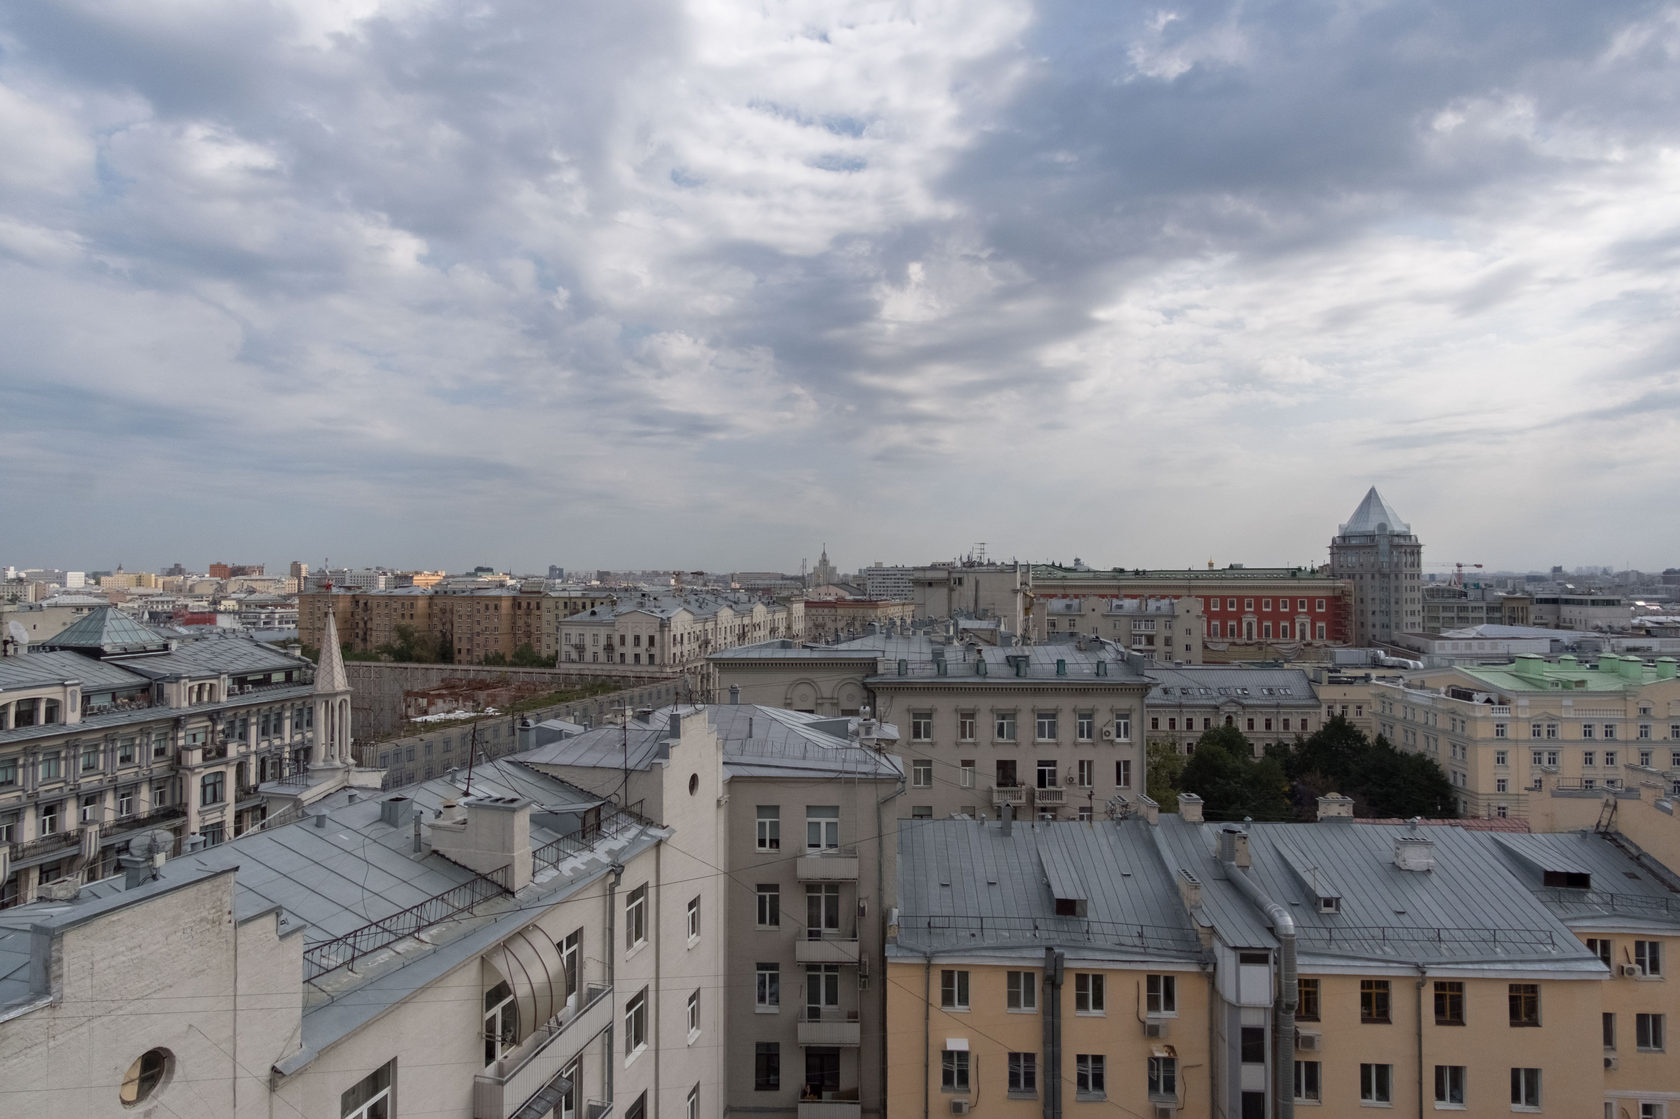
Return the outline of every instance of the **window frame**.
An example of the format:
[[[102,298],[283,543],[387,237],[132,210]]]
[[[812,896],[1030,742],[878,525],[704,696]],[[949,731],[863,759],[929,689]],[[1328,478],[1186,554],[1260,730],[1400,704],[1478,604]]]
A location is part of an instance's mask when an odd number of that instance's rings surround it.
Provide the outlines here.
[[[1389,980],[1362,979],[1360,987],[1360,1020],[1362,1024],[1392,1024],[1392,1010],[1391,985]]]

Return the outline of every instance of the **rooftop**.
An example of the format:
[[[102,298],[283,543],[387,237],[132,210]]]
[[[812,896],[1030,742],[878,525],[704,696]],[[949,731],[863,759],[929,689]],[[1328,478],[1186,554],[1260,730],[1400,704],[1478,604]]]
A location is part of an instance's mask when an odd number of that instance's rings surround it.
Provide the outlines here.
[[[1373,486],[1368,492],[1348,522],[1340,525],[1339,536],[1383,534],[1408,535],[1412,532],[1410,525],[1402,521]]]

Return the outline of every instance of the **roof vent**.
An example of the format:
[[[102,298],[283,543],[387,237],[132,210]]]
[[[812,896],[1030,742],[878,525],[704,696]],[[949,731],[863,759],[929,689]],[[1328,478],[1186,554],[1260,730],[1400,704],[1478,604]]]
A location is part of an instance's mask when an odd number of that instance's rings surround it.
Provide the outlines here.
[[[1220,861],[1241,868],[1248,868],[1251,864],[1249,837],[1246,831],[1236,827],[1224,827],[1218,834],[1218,853]]]
[[[406,816],[411,803],[410,798],[400,795],[387,798],[380,803],[380,821],[393,827],[402,827],[406,821]]]

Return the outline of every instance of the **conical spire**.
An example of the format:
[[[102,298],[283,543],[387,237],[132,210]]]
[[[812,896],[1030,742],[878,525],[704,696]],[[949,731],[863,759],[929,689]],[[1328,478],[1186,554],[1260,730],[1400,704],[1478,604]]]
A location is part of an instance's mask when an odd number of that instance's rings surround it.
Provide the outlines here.
[[[342,657],[336,625],[335,615],[330,600],[327,606],[325,626],[313,690],[318,694],[332,694],[349,692],[350,688]]]
[[[1373,485],[1350,520],[1341,526],[1341,535],[1366,534],[1384,532],[1407,536],[1411,531],[1409,524],[1400,520],[1398,516],[1384,500]]]

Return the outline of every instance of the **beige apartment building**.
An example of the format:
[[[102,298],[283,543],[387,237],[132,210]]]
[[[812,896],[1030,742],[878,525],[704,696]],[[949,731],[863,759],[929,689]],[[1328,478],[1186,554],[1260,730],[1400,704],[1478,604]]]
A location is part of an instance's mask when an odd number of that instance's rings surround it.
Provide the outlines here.
[[[906,601],[846,598],[826,599],[806,599],[804,605],[804,639],[828,644],[866,635],[872,625],[884,630],[891,627],[906,627],[915,618],[915,604]]]
[[[1591,665],[1569,654],[1550,660],[1528,654],[1502,666],[1463,666],[1411,674],[1401,682],[1376,682],[1371,689],[1378,730],[1398,748],[1428,755],[1444,769],[1456,790],[1459,814],[1482,817],[1528,817],[1530,794],[1555,777],[1558,787],[1585,790],[1621,788],[1647,776],[1669,782],[1680,781],[1680,686],[1673,657],[1647,664],[1639,657],[1603,654]]]
[[[726,943],[724,963],[712,985],[729,1030],[720,1044],[722,1096],[728,1114],[779,1114],[814,1119],[884,1117],[885,989],[880,974],[888,899],[881,886],[896,874],[894,799],[904,787],[899,761],[878,749],[880,726],[872,719],[825,718],[761,705],[673,706],[645,713],[625,724],[566,734],[518,755],[522,765],[633,804],[637,812],[674,829],[670,842],[706,860],[720,884],[717,907],[707,909]],[[716,820],[700,817],[695,805],[715,811]]]
[[[719,650],[771,640],[803,638],[805,619],[805,601],[771,602],[747,595],[731,598],[699,594],[676,596],[641,591],[569,616],[561,623],[561,663],[669,666],[680,670],[705,669],[707,656]]]
[[[1186,796],[1177,815],[1159,814],[1150,801],[1128,819],[1098,824],[949,821],[905,822],[900,833],[899,892],[887,948],[890,1112],[897,1119],[965,1114],[1028,1117],[1116,1113],[1165,1119],[1365,1113],[1667,1117],[1680,1098],[1680,1069],[1669,1056],[1667,1026],[1676,1004],[1667,986],[1680,925],[1669,874],[1595,834],[1541,836],[1355,823],[1345,798],[1325,798],[1320,824],[1215,825],[1201,822],[1198,799]]]
[[[897,804],[900,817],[995,816],[1004,806],[1046,819],[1099,818],[1114,809],[1116,795],[1144,788],[1144,698],[1152,685],[1142,666],[1148,663],[1107,642],[999,647],[944,644],[927,637],[884,637],[876,635],[826,649],[778,641],[713,655],[720,692],[747,702],[773,703],[821,713],[849,714],[870,706],[877,717],[898,727],[898,743],[887,747],[899,755],[911,780],[908,794]]]
[[[505,763],[475,773],[472,784],[440,779],[380,797],[340,791],[315,804],[307,818],[166,861],[134,855],[122,875],[10,913],[0,924],[0,953],[17,962],[0,980],[0,1091],[29,1087],[27,1112],[47,1119],[151,1114],[179,1119],[267,1119],[277,1115],[361,1119],[422,1114],[457,1119],[720,1117],[723,1113],[722,887],[706,856],[669,842],[673,829],[689,831],[688,814],[717,814],[716,790],[675,803],[670,826],[659,828],[551,778]]]
[[[124,843],[139,833],[163,830],[173,843],[212,846],[256,828],[276,805],[287,805],[305,788],[288,785],[323,759],[327,743],[348,753],[348,694],[341,665],[324,670],[244,637],[227,635],[180,642],[170,640],[106,606],[77,621],[39,649],[0,659],[0,906],[28,902],[45,883],[90,881],[113,872]]]
[[[1190,752],[1200,735],[1217,727],[1232,727],[1241,731],[1258,757],[1269,743],[1293,741],[1296,736],[1310,734],[1323,724],[1320,701],[1310,677],[1301,669],[1209,665],[1199,666],[1151,667],[1146,671],[1153,685],[1146,701],[1146,741],[1171,743],[1182,754]]]
[[[483,587],[417,583],[412,586],[378,589],[339,588],[306,592],[298,596],[299,640],[307,647],[318,648],[328,611],[333,614],[341,638],[356,653],[371,653],[397,643],[399,626],[435,640],[454,664],[479,664],[492,655],[510,659],[524,645],[552,664],[560,659],[561,620],[581,611],[609,607],[615,596],[602,592],[549,591],[540,585]]]
[[[1087,596],[1040,599],[1034,617],[1041,615],[1048,641],[1069,637],[1104,638],[1132,651],[1165,663],[1196,665],[1202,663],[1205,626],[1200,599],[1189,597],[1139,598],[1095,595]]]

